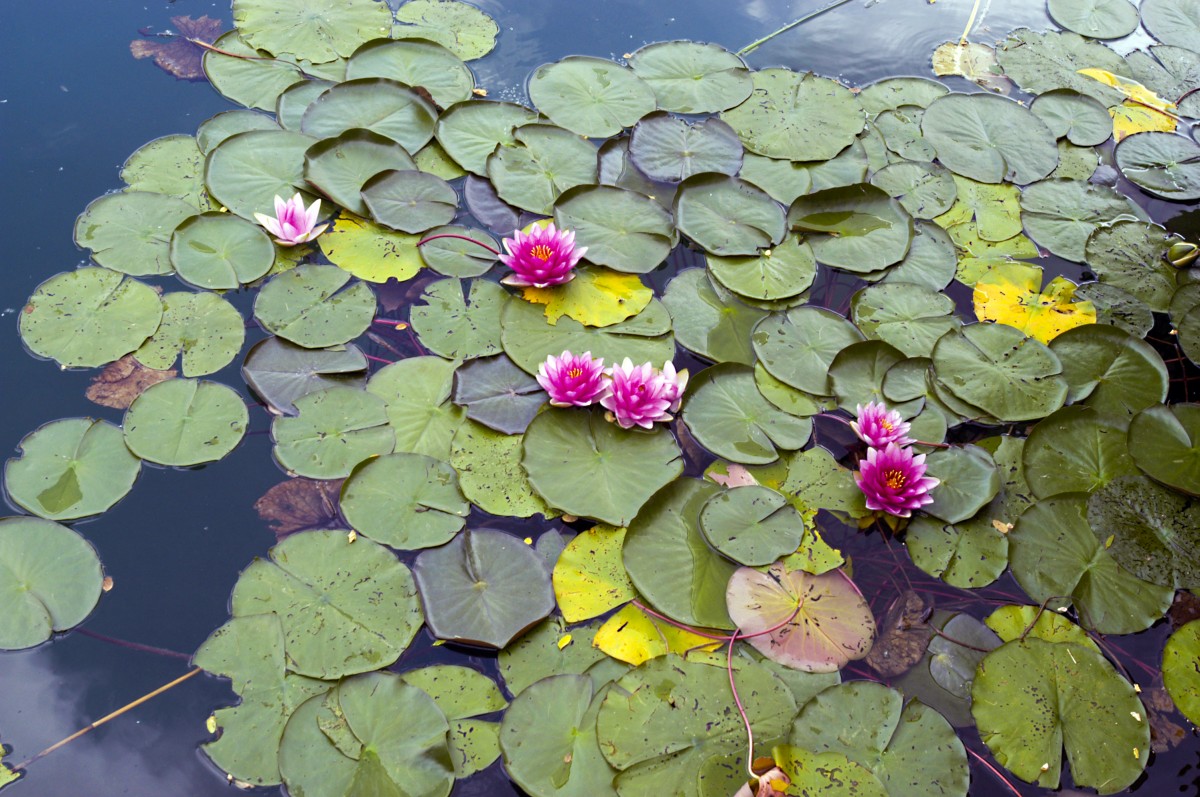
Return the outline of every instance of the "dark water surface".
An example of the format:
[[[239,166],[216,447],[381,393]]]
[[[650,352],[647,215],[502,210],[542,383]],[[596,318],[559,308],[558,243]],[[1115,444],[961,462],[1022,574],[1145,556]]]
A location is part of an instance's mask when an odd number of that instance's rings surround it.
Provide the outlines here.
[[[25,354],[16,332],[16,313],[40,282],[85,260],[72,243],[73,220],[90,200],[121,185],[117,172],[128,155],[148,140],[172,133],[192,134],[203,120],[232,106],[204,83],[179,82],[128,52],[139,28],[166,29],[172,15],[211,15],[230,23],[229,3],[206,0],[97,0],[54,4],[6,0],[0,20],[0,182],[4,227],[0,290],[0,452],[14,451],[20,439],[44,423],[64,417],[99,416],[120,423],[121,413],[94,406],[82,396],[93,372],[65,372]],[[228,617],[227,599],[240,570],[275,542],[252,508],[254,501],[285,476],[272,462],[266,412],[254,408],[250,435],[230,457],[206,468],[186,471],[146,467],[130,496],[95,521],[75,525],[96,546],[115,585],[83,626],[84,630],[189,654]],[[492,98],[524,101],[523,79],[538,64],[576,53],[616,58],[651,41],[681,38],[716,42],[735,50],[823,4],[810,0],[474,0],[497,19],[503,31],[496,52],[471,65]],[[201,675],[37,763],[4,797],[210,796],[234,793],[198,751],[207,715],[233,697],[225,681]],[[30,651],[0,653],[0,741],[15,748],[11,761],[18,762],[187,670],[187,662],[115,646],[76,632]],[[854,86],[898,74],[928,74],[928,56],[938,43],[961,36],[973,0],[885,0],[870,6],[855,0],[759,48],[748,60],[755,67],[781,65],[839,77]],[[1156,758],[1134,792],[1147,796],[1200,794],[1198,746],[1194,737],[1181,748]],[[1041,0],[993,0],[973,38],[987,42],[1022,24],[1039,29],[1049,26]],[[871,562],[879,560],[879,537],[830,538],[864,563],[855,578],[872,579]],[[455,796],[515,794],[497,765],[489,774],[458,784]],[[973,761],[972,796],[1012,794]],[[1155,664],[1165,633],[1162,625],[1131,641]],[[421,635],[401,663],[408,666],[430,656],[429,638]],[[1156,202],[1150,206],[1162,219],[1191,208]],[[213,377],[231,386],[243,385],[235,366]],[[1021,593],[1006,577],[989,595]],[[528,523],[521,530],[531,536],[551,524]],[[950,589],[910,571],[916,583]],[[247,296],[232,298],[248,318]],[[1049,793],[1021,784],[1022,795]],[[821,427],[836,442],[837,429]]]

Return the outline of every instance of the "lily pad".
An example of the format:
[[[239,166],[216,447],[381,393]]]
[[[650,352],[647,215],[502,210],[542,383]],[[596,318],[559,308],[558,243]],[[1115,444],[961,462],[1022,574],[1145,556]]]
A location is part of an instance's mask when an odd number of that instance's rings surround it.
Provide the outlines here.
[[[1024,475],[1034,494],[1039,498],[1073,492],[1093,493],[1116,478],[1137,473],[1126,438],[1124,423],[1082,406],[1070,406],[1056,411],[1033,427],[1023,450]]]
[[[1029,638],[1010,642],[991,652],[981,661],[972,690],[972,710],[982,738],[999,763],[1021,779],[1053,790],[1059,786],[1065,744],[1074,784],[1110,795],[1124,790],[1138,778],[1149,757],[1149,724],[1143,720],[1145,709],[1133,689],[1097,651],[1071,643],[1054,643]]]
[[[168,466],[185,467],[220,460],[234,449],[245,434],[249,421],[248,412],[242,399],[234,390],[219,383],[189,379],[173,379],[151,386],[135,399],[126,412],[123,423],[126,444],[133,453],[145,460]]]
[[[463,278],[480,276],[487,272],[497,260],[496,256],[477,244],[454,238],[440,238],[424,244],[420,247],[420,257],[425,264],[434,271],[445,276]],[[450,226],[435,228],[426,234],[429,238],[444,234],[461,235],[485,244],[493,249],[498,249],[499,245],[495,239],[483,230],[461,227]]]
[[[279,416],[271,423],[275,458],[287,471],[311,478],[326,479],[346,477],[361,460],[391,452],[395,444],[395,434],[390,427],[383,400],[359,387],[335,386],[294,399],[298,417]]]
[[[891,198],[883,189],[867,184],[856,184],[826,190],[800,197],[792,205],[788,212],[788,222],[791,229],[809,233],[808,238],[818,261],[834,267],[859,273],[873,272],[899,262],[907,253],[914,234],[912,219],[897,200]]]
[[[1076,180],[1046,180],[1026,187],[1021,194],[1022,221],[1028,234],[1039,244],[1059,256],[1078,262],[1085,261],[1085,246],[1089,237],[1102,225],[1125,219],[1145,218],[1144,212],[1128,198],[1107,187]]]
[[[1047,176],[1057,165],[1058,155],[1054,137],[1046,125],[1026,108],[1007,98],[985,94],[951,94],[935,100],[926,110],[922,122],[922,133],[935,149],[940,162],[957,174],[986,183],[997,183],[1007,180],[1022,185],[1034,182]]]
[[[209,153],[205,167],[205,183],[212,198],[233,213],[256,224],[254,213],[270,213],[275,197],[289,198],[299,191],[307,205],[314,201],[303,175],[305,153],[317,140],[298,132],[265,130],[244,132],[225,139]]]
[[[517,696],[533,684],[546,677],[564,674],[587,674],[591,676],[596,689],[628,671],[628,666],[609,657],[591,644],[600,622],[576,626],[568,631],[565,621],[559,615],[553,615],[535,626],[500,652],[497,657],[500,672],[510,693]]]
[[[764,190],[773,198],[783,204],[788,205],[798,197],[809,192],[813,186],[812,171],[805,163],[781,159],[774,159],[751,153],[744,153],[742,167],[738,175],[744,180]]]
[[[1123,422],[1145,409],[1166,400],[1169,385],[1166,365],[1153,347],[1125,331],[1105,324],[1090,324],[1066,331],[1053,340],[1050,347],[1058,356],[1063,365],[1063,375],[1069,386],[1068,401],[1083,402],[1101,414],[1113,416]],[[1157,445],[1142,450],[1155,450],[1158,457],[1162,454]],[[1130,452],[1136,454],[1139,447],[1135,444]],[[1200,492],[1200,480],[1195,487]]]
[[[279,95],[276,102],[276,115],[281,127],[288,130],[300,131],[302,116],[308,105],[327,89],[335,84],[331,81],[319,80],[303,80],[294,84]]]
[[[363,186],[373,176],[387,170],[411,170],[417,167],[408,152],[393,140],[370,130],[357,128],[348,130],[335,137],[325,139],[311,146],[305,153],[304,178],[338,205],[359,216],[367,216],[369,210],[360,193]]]
[[[365,283],[353,281],[350,275],[338,267],[306,264],[276,275],[259,292],[254,305],[254,317],[270,332],[299,345],[309,348],[319,348],[344,344],[360,335],[369,327],[376,308],[375,296]]]
[[[1157,39],[1165,44],[1183,47],[1193,50],[1200,50],[1200,20],[1192,3],[1187,0],[1146,0],[1141,9],[1142,20],[1147,30]]]
[[[246,382],[275,412],[286,415],[298,414],[294,402],[304,395],[338,385],[353,387],[364,387],[368,362],[360,349],[353,345],[323,349],[308,349],[272,336],[254,345],[248,353],[242,367],[242,375]]]
[[[1106,536],[1105,548],[1121,566],[1140,579],[1169,588],[1200,588],[1200,508],[1194,500],[1162,487],[1140,475],[1115,478],[1088,499],[1087,520],[1099,536]]]
[[[423,454],[445,461],[449,456],[451,442],[465,419],[465,411],[450,402],[454,373],[459,363],[432,356],[406,358],[384,367],[374,374],[368,383],[368,391],[383,398],[387,406],[388,421],[396,433],[396,451]]]
[[[1200,198],[1200,146],[1190,139],[1167,132],[1145,132],[1125,137],[1116,148],[1116,162],[1123,175],[1132,182],[1152,195],[1178,201],[1192,201]]]
[[[1196,426],[1200,420],[1199,406],[1193,404],[1179,404],[1167,406],[1159,404],[1145,409],[1134,417],[1129,427],[1130,453],[1138,467],[1149,476],[1160,482],[1190,495],[1200,495],[1200,459],[1197,455],[1195,439],[1200,433]]]
[[[339,56],[349,56],[360,44],[373,38],[386,37],[390,31],[391,15],[386,5],[372,0],[349,0],[333,5],[315,0],[308,0],[298,3],[281,0],[236,0],[233,9],[234,24],[251,45],[277,55],[285,53],[317,63],[329,62]]]
[[[1128,0],[1085,0],[1085,2],[1071,2],[1071,0],[1049,0],[1048,9],[1053,20],[1062,27],[1084,36],[1099,39],[1119,39],[1135,31],[1139,25],[1138,9]]]
[[[635,598],[636,593],[622,563],[621,552],[626,533],[625,529],[597,525],[575,537],[562,552],[553,568],[553,583],[556,601],[565,620],[572,623],[587,620],[605,613]]]
[[[752,74],[741,58],[716,44],[687,41],[671,41],[649,44],[629,55],[627,60],[634,73],[648,84],[656,95],[659,107],[670,112],[691,114],[720,112],[743,102],[753,90]]]
[[[426,610],[426,618],[431,631],[437,638],[501,649],[552,611],[554,603],[549,574],[536,553],[518,539],[497,530],[465,530],[445,546],[424,552],[415,560],[414,573]]]
[[[499,29],[494,19],[481,10],[467,3],[454,0],[409,0],[396,10],[396,23],[390,35],[395,39],[426,39],[442,45],[463,60],[479,59],[494,48]]]
[[[346,63],[346,79],[385,78],[410,86],[425,89],[438,106],[445,107],[471,98],[475,83],[471,70],[453,53],[437,42],[418,39],[368,41],[355,51]]]
[[[274,613],[282,622],[288,669],[301,675],[329,679],[388,666],[406,649],[422,622],[422,614],[411,572],[387,548],[365,539],[351,543],[343,530],[304,532],[292,535],[271,549],[269,559],[256,559],[241,573],[230,600],[234,618]]]
[[[1164,650],[1162,667],[1164,684],[1173,701],[1182,714],[1195,724],[1200,716],[1200,679],[1197,675],[1195,663],[1200,657],[1200,621],[1192,621],[1177,629],[1167,641]]]
[[[310,105],[304,114],[301,129],[306,135],[324,139],[336,137],[351,129],[364,128],[395,141],[411,154],[417,152],[431,139],[437,114],[434,106],[417,92],[401,83],[384,78],[363,78],[343,82],[329,89]]]
[[[552,210],[557,227],[576,231],[576,246],[587,246],[587,261],[621,271],[641,274],[651,271],[664,261],[677,241],[671,214],[655,201],[639,193],[612,186],[586,185],[565,191],[555,202]]]
[[[480,176],[487,176],[487,157],[500,145],[509,145],[514,143],[513,131],[520,126],[537,121],[540,116],[537,112],[522,105],[506,102],[468,101],[452,105],[439,117],[435,133],[439,142],[450,156],[466,170]]]
[[[1163,260],[1162,255],[1170,245],[1171,237],[1162,227],[1135,220],[1121,220],[1109,225],[1096,228],[1085,242],[1085,257],[1089,267],[1096,272],[1101,282],[1123,289],[1144,302],[1153,310],[1162,312],[1167,309],[1175,289],[1175,270]]]
[[[597,179],[597,148],[585,139],[563,128],[548,124],[526,124],[514,130],[512,143],[501,143],[487,159],[487,173],[499,198],[519,208],[540,214],[551,214],[556,198],[574,186],[593,184]]]
[[[553,513],[533,490],[520,464],[523,439],[522,435],[505,435],[470,420],[459,427],[454,437],[449,461],[457,473],[461,491],[469,501],[490,514],[509,517],[529,517],[537,513],[547,516]]]
[[[684,181],[675,200],[674,212],[678,229],[711,254],[720,256],[751,255],[782,241],[786,230],[783,209],[768,195],[745,181],[730,176],[703,174]]]
[[[304,77],[300,68],[293,63],[277,59],[262,59],[257,50],[241,38],[237,30],[229,32],[217,39],[213,45],[226,53],[209,50],[204,53],[202,62],[205,74],[218,92],[233,102],[249,107],[274,112],[278,95]],[[247,122],[251,117],[240,115],[221,119],[222,137],[231,130],[238,132],[261,129],[279,129],[274,120],[260,114],[254,123]],[[213,141],[215,131],[210,127],[207,131],[203,128],[197,132],[201,147],[206,153],[215,145]]]
[[[467,417],[504,434],[522,434],[548,398],[537,381],[519,368],[506,356],[502,354],[494,357],[477,359],[459,368],[456,372],[453,400],[455,404],[465,407]]]
[[[527,87],[530,98],[536,107],[556,124],[584,137],[601,138],[615,135],[656,108],[655,92],[631,70],[608,60],[586,56],[570,56],[557,62],[539,67],[530,76]]]
[[[121,178],[127,185],[129,191],[163,194],[183,200],[198,210],[210,210],[211,206],[203,182],[204,153],[200,151],[196,137],[176,134],[162,137],[149,142],[138,149],[127,159],[121,170]]]
[[[418,454],[401,453],[375,457],[354,470],[343,486],[340,505],[346,519],[356,531],[376,541],[397,549],[408,550],[434,547],[446,543],[463,527],[469,506],[459,490],[455,471],[446,463]]]
[[[607,327],[627,320],[643,311],[653,299],[653,292],[636,274],[627,274],[600,267],[582,266],[573,270],[574,278],[564,284],[541,288],[530,286],[522,287],[522,297],[529,302],[545,306],[545,315],[548,322],[555,326],[565,316],[589,327]]]
[[[116,271],[136,276],[169,274],[173,269],[170,258],[170,239],[177,226],[197,213],[197,208],[180,199],[143,191],[126,191],[103,196],[89,204],[75,224],[75,241],[78,246],[91,251],[93,260],[98,264]]]
[[[864,339],[863,334],[849,321],[828,309],[813,307],[801,307],[766,317],[755,327],[752,337],[754,349],[761,363],[770,374],[786,384],[813,395],[830,395],[828,370],[837,354],[846,346]]]
[[[1128,70],[1125,60],[1108,47],[1072,32],[1048,31],[1038,33],[1024,27],[1012,32],[997,50],[996,55],[1003,72],[1027,92],[1039,94],[1058,89],[1071,89],[1092,97],[1108,107],[1118,105],[1126,98],[1121,92],[1080,72],[1084,68],[1097,68],[1116,74],[1125,74]]]
[[[368,282],[383,283],[393,279],[399,282],[406,281],[418,273],[424,263],[417,244],[421,236],[391,230],[345,211],[334,222],[332,227],[319,238],[321,252],[338,268]]]
[[[157,292],[143,283],[107,269],[86,267],[72,272],[58,274],[39,285],[19,315],[19,331],[23,342],[35,355],[52,358],[66,367],[93,367],[109,363],[137,349],[159,326],[164,311]]]
[[[458,200],[457,193],[441,178],[415,170],[388,170],[375,175],[363,185],[361,195],[375,221],[389,228],[409,233],[419,233],[451,222],[456,214]]]
[[[1072,144],[1083,147],[1092,147],[1103,143],[1112,136],[1112,120],[1104,106],[1093,98],[1068,89],[1061,89],[1041,94],[1030,107],[1034,114],[1044,121],[1058,139],[1066,138]],[[1125,5],[1132,9],[1126,0],[1110,0]]]
[[[0,617],[0,649],[13,650],[32,647],[46,641],[56,632],[65,631],[79,624],[91,613],[101,594],[102,570],[96,551],[86,539],[72,530],[48,520],[25,517],[11,517],[0,519],[0,588],[7,609]]]
[[[940,482],[930,494],[934,501],[921,509],[926,513],[950,523],[959,523],[972,517],[997,494],[1001,485],[1000,474],[990,455],[980,447],[968,445],[937,450],[927,456],[927,475],[938,478]]]
[[[279,126],[272,116],[246,109],[221,112],[201,123],[197,130],[196,141],[201,152],[206,155],[221,142],[238,133],[256,130],[279,130]],[[226,61],[246,63],[255,63],[239,59],[226,57]],[[277,65],[280,62],[263,62]],[[293,84],[298,76],[291,78]]]
[[[696,354],[718,362],[733,362],[749,365],[756,359],[750,340],[752,330],[767,313],[739,301],[722,287],[710,281],[703,269],[686,269],[678,272],[668,285],[662,297],[663,303],[671,314],[678,343]]]
[[[629,143],[629,155],[635,165],[650,179],[663,182],[678,182],[700,173],[709,172],[736,175],[741,167],[743,147],[735,131],[719,119],[710,118],[700,122],[691,123],[662,112],[646,115],[634,126]]]
[[[764,566],[796,551],[800,544],[806,525],[801,515],[782,494],[757,484],[732,488],[710,498],[702,508],[699,519],[700,527],[709,543],[728,558],[740,564],[750,566]]]
[[[957,188],[951,172],[938,164],[917,162],[898,162],[886,166],[871,176],[871,183],[898,200],[906,211],[915,218],[931,219],[949,210],[957,195]]]
[[[183,375],[189,377],[208,375],[222,369],[232,361],[241,349],[245,336],[245,326],[243,318],[229,302],[212,293],[173,292],[162,296],[164,312],[160,327],[135,353],[135,357],[146,366],[159,370],[169,370],[179,358]]]
[[[745,366],[725,365],[706,369],[692,382],[682,418],[694,438],[716,455],[731,461],[746,464],[763,464],[775,461],[779,449],[795,450],[803,446],[811,435],[812,421],[783,412],[765,399],[757,388],[752,370]]]
[[[816,259],[809,244],[800,235],[791,235],[775,248],[760,251],[757,255],[726,257],[707,256],[706,260],[710,275],[718,283],[742,297],[763,301],[771,301],[790,298],[801,294],[811,286],[816,274]]]
[[[233,215],[213,212],[190,217],[176,227],[171,237],[169,249],[171,265],[182,280],[197,287],[212,290],[229,290],[254,281],[266,275],[274,264],[276,250],[270,238],[261,228]]]
[[[883,341],[897,348],[909,357],[928,356],[939,338],[962,325],[954,313],[954,301],[944,294],[921,285],[899,282],[869,286],[854,295],[851,301],[851,316],[858,327],[867,337]]]

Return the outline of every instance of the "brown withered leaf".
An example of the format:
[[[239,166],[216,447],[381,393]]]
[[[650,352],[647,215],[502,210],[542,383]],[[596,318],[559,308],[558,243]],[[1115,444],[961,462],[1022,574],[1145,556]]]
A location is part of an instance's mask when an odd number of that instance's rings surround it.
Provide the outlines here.
[[[135,359],[131,353],[112,363],[95,376],[84,395],[90,400],[102,406],[118,409],[127,409],[142,392],[152,385],[174,378],[179,375],[177,370],[160,370],[148,368]]]
[[[202,66],[203,48],[188,39],[194,39],[211,44],[223,33],[221,20],[205,16],[195,19],[189,16],[171,17],[171,22],[177,32],[176,35],[163,37],[158,40],[135,39],[130,44],[131,54],[137,59],[152,58],[157,66],[179,79],[194,81],[207,79]]]
[[[346,528],[339,512],[339,493],[344,480],[319,480],[297,477],[273,486],[253,505],[255,509],[279,540],[299,531]]]
[[[1142,692],[1140,697],[1149,714],[1148,719],[1150,725],[1152,750],[1156,753],[1165,752],[1179,745],[1189,734],[1185,728],[1174,721],[1175,705],[1164,687],[1153,687]]]
[[[1172,630],[1176,630],[1189,622],[1200,618],[1200,597],[1189,591],[1181,590],[1176,593],[1173,603],[1168,612],[1168,617]]]
[[[932,636],[927,621],[933,610],[932,602],[911,590],[905,590],[893,602],[879,626],[879,635],[865,661],[883,677],[896,677],[908,671],[920,661]]]

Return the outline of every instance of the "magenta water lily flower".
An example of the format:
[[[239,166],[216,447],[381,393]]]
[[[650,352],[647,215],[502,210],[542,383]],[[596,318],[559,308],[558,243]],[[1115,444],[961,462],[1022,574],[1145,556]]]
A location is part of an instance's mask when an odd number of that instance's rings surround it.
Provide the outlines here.
[[[501,241],[507,254],[500,254],[499,260],[514,271],[510,274],[501,281],[511,286],[541,288],[565,283],[574,278],[573,269],[586,252],[588,247],[575,248],[575,231],[557,230],[552,222],[543,227],[535,225],[528,234],[516,230],[511,238],[506,238]]]
[[[925,455],[913,455],[912,450],[889,442],[884,448],[869,448],[866,459],[860,462],[860,470],[854,474],[855,480],[865,497],[867,508],[900,517],[910,517],[911,511],[934,501],[929,492],[941,482],[937,478],[926,477]]]
[[[688,382],[689,374],[687,370],[676,372],[673,363],[666,362],[659,376],[664,381],[666,398],[670,399],[669,411],[674,412],[679,409],[684,391]]]
[[[901,446],[915,442],[907,436],[911,425],[904,421],[897,411],[890,410],[882,403],[870,402],[864,407],[860,405],[856,406],[857,419],[849,424],[858,437],[872,447],[881,449],[891,442]]]
[[[673,402],[677,400],[678,382],[667,379],[648,362],[635,367],[628,357],[622,363],[606,370],[611,379],[608,392],[599,402],[612,414],[610,420],[614,420],[624,429],[636,425],[650,430],[655,422],[666,422],[673,419],[669,412]]]
[[[561,356],[550,355],[538,368],[537,381],[549,395],[551,404],[557,406],[587,406],[600,400],[608,391],[608,381],[604,372],[603,358],[593,360],[589,351],[575,356],[569,351],[564,351]]]
[[[290,200],[285,201],[279,195],[275,196],[275,219],[260,213],[254,214],[256,220],[274,236],[280,246],[292,246],[313,240],[323,232],[328,225],[316,225],[320,209],[321,199],[316,199],[306,210],[300,193],[296,193]]]

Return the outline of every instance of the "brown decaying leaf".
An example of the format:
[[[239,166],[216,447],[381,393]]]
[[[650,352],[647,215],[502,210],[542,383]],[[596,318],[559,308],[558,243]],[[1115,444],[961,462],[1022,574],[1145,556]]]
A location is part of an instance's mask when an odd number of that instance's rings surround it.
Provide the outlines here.
[[[900,676],[916,665],[923,655],[932,635],[926,622],[933,610],[933,604],[912,590],[905,590],[895,599],[879,626],[880,635],[865,660],[879,675],[890,678]]]
[[[337,529],[347,527],[339,512],[339,496],[343,480],[319,480],[297,477],[273,486],[255,503],[254,508],[280,541],[289,535],[303,530]]]
[[[1180,590],[1176,594],[1172,605],[1168,612],[1168,617],[1172,630],[1176,630],[1189,622],[1200,618],[1200,597],[1190,591]]]
[[[177,370],[156,370],[144,366],[131,355],[127,355],[105,367],[99,374],[95,376],[85,394],[88,399],[99,405],[116,409],[127,409],[142,392],[152,385],[174,378],[179,375]]]
[[[1165,752],[1177,746],[1189,735],[1188,731],[1174,720],[1175,706],[1170,696],[1164,688],[1160,687],[1145,689],[1141,694],[1141,699],[1147,710],[1151,733],[1151,748],[1156,753]]]
[[[207,79],[201,63],[204,49],[188,40],[194,39],[211,44],[223,33],[221,20],[203,16],[197,19],[187,16],[177,16],[170,19],[177,32],[176,36],[156,40],[135,39],[130,44],[130,52],[136,59],[153,58],[157,66],[179,79],[195,81]]]

